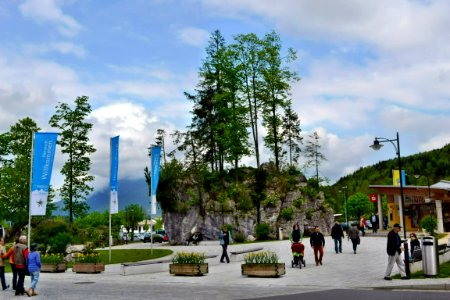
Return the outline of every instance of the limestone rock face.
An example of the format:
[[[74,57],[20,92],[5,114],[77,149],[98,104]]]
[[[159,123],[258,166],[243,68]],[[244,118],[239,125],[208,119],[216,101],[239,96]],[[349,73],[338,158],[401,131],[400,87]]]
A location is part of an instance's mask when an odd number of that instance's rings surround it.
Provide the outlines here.
[[[223,224],[231,224],[233,228],[233,232],[242,234],[249,240],[254,239],[255,233],[255,227],[257,223],[257,212],[255,208],[245,212],[238,210],[235,203],[231,201],[227,205],[225,210],[223,203],[220,206],[217,201],[213,201],[207,193],[202,195],[205,211],[205,215],[201,216],[201,211],[198,205],[190,207],[185,213],[173,212],[165,212],[163,216],[165,229],[171,243],[184,243],[191,233],[195,232],[202,232],[204,240],[217,240],[219,231]],[[324,204],[323,194],[319,193],[317,198],[313,199],[303,195],[301,189],[288,192],[283,199],[279,199],[270,205],[262,206],[260,210],[261,223],[265,223],[269,224],[270,230],[270,237],[278,239],[280,231],[284,238],[288,238],[294,224],[298,223],[302,231],[306,231],[313,226],[317,225],[321,228],[321,232],[326,235],[330,233],[334,221],[333,210]],[[282,211],[286,208],[292,209],[294,214],[289,218],[283,217]],[[300,203],[298,199],[303,199]]]

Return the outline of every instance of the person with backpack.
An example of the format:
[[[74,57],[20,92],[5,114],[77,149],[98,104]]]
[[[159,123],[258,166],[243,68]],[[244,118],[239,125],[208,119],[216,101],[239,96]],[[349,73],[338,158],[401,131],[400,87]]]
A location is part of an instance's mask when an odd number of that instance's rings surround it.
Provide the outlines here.
[[[26,261],[28,257],[28,253],[27,240],[26,236],[19,236],[19,243],[14,244],[14,260],[18,276],[18,279],[15,294],[17,296],[25,294],[24,286],[24,282],[26,273]]]

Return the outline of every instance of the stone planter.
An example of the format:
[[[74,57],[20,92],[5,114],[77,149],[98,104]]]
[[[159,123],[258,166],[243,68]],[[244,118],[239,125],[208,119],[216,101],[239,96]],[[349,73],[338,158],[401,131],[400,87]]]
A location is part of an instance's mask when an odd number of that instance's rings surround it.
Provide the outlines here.
[[[40,272],[52,272],[50,273],[57,272],[64,272],[67,270],[67,266],[66,263],[54,264],[47,264],[43,263],[42,265],[41,263],[41,268]]]
[[[169,266],[169,270],[170,274],[176,275],[193,276],[200,276],[208,273],[208,265],[209,264],[206,263],[202,264],[170,264]]]
[[[103,263],[83,263],[77,262],[73,265],[72,270],[73,272],[80,273],[99,273],[104,271],[105,269],[105,267]]]
[[[242,264],[241,267],[242,275],[245,275],[251,277],[279,277],[283,275],[285,275],[285,263],[280,263],[276,264]]]

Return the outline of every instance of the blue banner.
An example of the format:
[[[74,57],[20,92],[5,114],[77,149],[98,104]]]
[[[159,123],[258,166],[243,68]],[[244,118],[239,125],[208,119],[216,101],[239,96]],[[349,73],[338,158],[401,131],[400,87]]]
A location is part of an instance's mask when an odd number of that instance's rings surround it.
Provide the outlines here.
[[[45,215],[49,189],[55,152],[58,133],[35,132],[33,138],[33,148],[32,167],[30,205],[30,215]]]
[[[118,213],[118,173],[119,151],[119,135],[110,139],[110,214],[114,214]]]
[[[151,151],[151,214],[156,214],[156,192],[159,178],[160,166],[160,159],[161,147],[159,146],[152,146]]]

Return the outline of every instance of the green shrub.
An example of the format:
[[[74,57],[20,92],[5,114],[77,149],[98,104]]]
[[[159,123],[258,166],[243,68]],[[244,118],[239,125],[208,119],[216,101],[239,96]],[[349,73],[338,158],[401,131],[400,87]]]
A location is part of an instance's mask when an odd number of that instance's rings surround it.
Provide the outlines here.
[[[172,263],[175,264],[201,264],[205,263],[206,257],[205,253],[191,252],[177,252],[172,259]]]
[[[306,203],[306,199],[304,197],[300,196],[293,201],[293,206],[299,209]]]
[[[244,260],[246,264],[274,264],[278,263],[278,257],[276,253],[274,252],[268,251],[264,251],[262,252],[258,252],[250,253],[244,256]]]
[[[294,211],[292,207],[289,207],[285,208],[281,211],[280,216],[284,219],[288,221],[292,220],[293,219]]]
[[[236,232],[234,236],[233,235],[233,240],[238,243],[242,243],[246,241],[246,237],[244,233],[240,232]]]
[[[267,240],[269,236],[270,230],[269,225],[265,223],[261,223],[261,224],[256,225],[255,231],[256,239],[259,240]]]
[[[55,237],[51,238],[49,243],[50,247],[49,251],[47,251],[51,254],[64,254],[66,250],[67,246],[71,240],[71,236],[68,233],[64,232],[59,232]]]
[[[430,215],[423,217],[420,223],[421,228],[425,229],[430,235],[434,235],[434,231],[436,230],[437,226],[437,221],[435,217]]]

